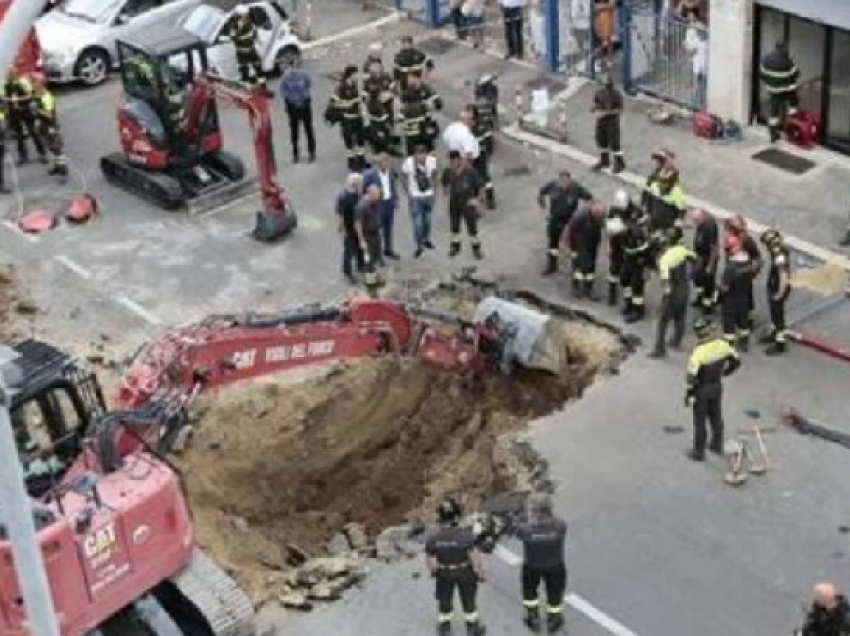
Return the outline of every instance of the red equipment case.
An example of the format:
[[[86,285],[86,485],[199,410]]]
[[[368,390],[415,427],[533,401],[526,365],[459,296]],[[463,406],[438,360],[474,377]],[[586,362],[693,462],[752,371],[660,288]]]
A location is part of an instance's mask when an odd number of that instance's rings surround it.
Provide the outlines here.
[[[787,141],[803,148],[811,148],[819,142],[821,135],[821,120],[819,116],[809,111],[799,109],[796,113],[788,115],[785,120],[784,129]]]
[[[717,116],[705,111],[694,114],[692,125],[692,129],[695,136],[710,140],[718,139],[722,135],[723,125],[722,120]]]

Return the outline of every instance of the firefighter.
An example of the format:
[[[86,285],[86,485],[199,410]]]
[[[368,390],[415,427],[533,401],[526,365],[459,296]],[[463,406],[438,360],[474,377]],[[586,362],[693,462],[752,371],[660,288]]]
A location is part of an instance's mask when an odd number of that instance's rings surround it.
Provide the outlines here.
[[[49,171],[50,175],[58,176],[63,182],[67,177],[68,173],[67,160],[64,152],[63,141],[57,115],[55,98],[42,81],[34,83],[35,114],[38,133],[51,153],[52,161]]]
[[[473,164],[484,182],[484,196],[487,209],[492,210],[496,209],[495,191],[490,171],[490,160],[493,150],[493,131],[482,119],[477,105],[469,104],[466,108],[469,126],[479,145],[479,155],[474,159]]]
[[[595,290],[595,273],[598,256],[598,251],[605,223],[606,210],[604,205],[596,201],[582,203],[571,221],[569,232],[570,247],[573,257],[573,269],[572,278],[574,295],[578,298],[585,298],[592,301],[598,300]]]
[[[232,38],[236,53],[236,58],[241,80],[249,84],[260,84],[264,81],[260,58],[256,50],[257,36],[257,27],[250,18],[249,9],[246,5],[238,5],[233,12],[235,17],[232,27]]]
[[[381,102],[388,117],[388,122],[391,129],[395,127],[395,111],[394,107],[395,93],[395,83],[389,73],[385,72],[380,56],[380,43],[378,49],[371,52],[364,65],[364,75],[363,82],[364,102],[368,103],[373,96]]]
[[[698,342],[691,354],[687,366],[685,406],[693,409],[693,447],[688,452],[688,457],[695,461],[704,461],[706,448],[716,454],[722,454],[724,446],[724,425],[722,411],[722,379],[732,374],[740,367],[740,359],[734,348],[725,340],[713,335],[713,325],[707,318],[699,318],[694,323],[694,329]],[[711,429],[710,440],[707,440],[707,422]]]
[[[9,194],[12,192],[5,186],[5,172],[4,168],[5,164],[6,140],[7,136],[7,121],[5,104],[0,104],[0,194]]]
[[[768,355],[774,356],[785,353],[789,335],[786,329],[785,314],[785,308],[791,289],[790,253],[781,234],[776,229],[769,229],[760,238],[768,251],[770,260],[770,266],[766,284],[770,317],[772,325],[771,332],[761,339],[761,343],[769,345],[764,352]]]
[[[661,237],[665,231],[680,222],[684,212],[685,206],[684,195],[679,182],[679,172],[675,165],[675,155],[669,148],[662,148],[652,152],[652,158],[656,164],[655,168],[646,182],[642,196],[642,204],[649,215],[650,225],[650,233],[656,238]]]
[[[668,325],[672,320],[674,327],[674,332],[669,345],[676,350],[680,349],[684,335],[690,288],[691,267],[696,258],[695,253],[680,244],[683,236],[681,228],[675,227],[666,231],[665,244],[659,260],[659,273],[662,289],[662,298],[655,345],[649,356],[658,359],[666,356],[666,337]]]
[[[710,314],[714,309],[717,299],[716,283],[719,254],[719,231],[717,222],[708,211],[700,209],[694,211],[693,216],[695,227],[693,242],[693,250],[697,257],[693,275],[693,279],[696,295],[692,305],[702,310],[704,314]]]
[[[45,145],[39,134],[35,116],[34,94],[32,85],[29,79],[21,75],[15,69],[9,69],[3,88],[3,97],[5,101],[9,128],[15,136],[17,141],[18,160],[19,166],[28,162],[28,153],[26,143],[27,135],[31,139],[35,147],[41,163],[48,164]]]
[[[565,563],[565,542],[567,534],[567,524],[561,519],[554,516],[551,498],[547,494],[536,493],[529,496],[528,509],[528,521],[520,524],[517,530],[517,536],[523,544],[524,554],[521,576],[523,603],[526,613],[524,624],[534,632],[540,631],[539,588],[541,581],[545,587],[547,604],[546,608],[547,630],[550,634],[558,631],[564,624],[563,612],[564,600],[567,583],[567,571]]]
[[[604,86],[596,91],[592,111],[596,116],[595,131],[596,144],[600,152],[600,160],[593,166],[592,171],[598,172],[605,168],[611,167],[614,174],[621,172],[626,168],[621,147],[621,132],[620,121],[623,105],[623,96],[615,86],[612,76],[608,75],[605,79]],[[611,161],[613,155],[613,166]]]
[[[796,114],[798,107],[798,84],[800,77],[799,69],[789,54],[786,43],[778,40],[774,49],[764,57],[760,64],[759,75],[768,93],[770,110],[768,123],[771,141],[775,142],[779,140],[785,117]]]
[[[538,195],[538,204],[541,210],[545,210],[548,199],[549,211],[546,227],[547,241],[547,264],[541,276],[548,276],[557,272],[560,247],[565,237],[565,233],[581,201],[590,202],[593,197],[591,193],[579,183],[573,180],[569,171],[561,170],[556,180],[549,181],[540,188]]]
[[[385,152],[398,156],[397,139],[393,132],[390,115],[376,94],[367,95],[365,106],[367,121],[365,136],[375,155]]]
[[[477,172],[472,166],[467,156],[453,149],[449,154],[450,165],[444,170],[441,179],[441,184],[448,199],[448,207],[451,233],[449,253],[449,258],[454,258],[461,252],[461,240],[460,236],[461,222],[465,225],[472,250],[473,256],[476,260],[481,260],[483,256],[480,238],[478,236],[478,223],[480,202],[483,185]]]
[[[433,111],[442,109],[442,99],[431,88],[422,82],[421,74],[413,73],[408,76],[408,86],[402,95],[401,102],[402,135],[405,141],[407,156],[413,155],[418,145],[425,145],[430,152],[434,152],[436,139],[439,134],[439,128],[433,116]]]
[[[622,280],[624,301],[623,314],[624,321],[630,324],[644,319],[646,315],[644,290],[645,291],[646,276],[651,250],[648,216],[641,207],[633,204],[631,214],[628,219],[624,242],[624,256]]]
[[[726,220],[725,227],[727,235],[733,235],[739,237],[743,248],[746,252],[749,258],[749,275],[750,273],[748,300],[748,323],[750,331],[753,327],[755,306],[754,283],[761,270],[764,262],[759,249],[757,241],[748,233],[745,218],[740,213],[736,213]]]
[[[750,257],[743,246],[742,240],[734,234],[729,234],[725,239],[726,262],[721,279],[720,292],[722,318],[724,338],[732,345],[745,352],[749,350],[750,323],[749,318],[750,297],[752,288]]]
[[[623,283],[625,259],[625,248],[628,231],[628,225],[631,217],[641,212],[633,203],[627,190],[621,189],[615,192],[613,202],[609,209],[606,225],[606,233],[608,237],[609,249],[608,288],[608,304],[612,306],[616,305],[618,301],[618,291],[621,286],[626,287]]]
[[[480,621],[477,606],[477,591],[479,581],[483,581],[483,571],[481,557],[475,546],[475,538],[471,528],[460,525],[462,510],[458,502],[452,498],[446,498],[441,503],[437,511],[440,528],[427,541],[425,549],[428,567],[436,583],[436,598],[438,605],[438,634],[445,636],[451,633],[451,623],[453,612],[453,599],[456,588],[459,594],[468,636],[483,636],[485,629]]]
[[[380,68],[380,72],[384,72],[383,61],[383,45],[379,42],[374,42],[368,46],[367,56],[363,64],[362,70],[364,74],[369,74],[372,68],[377,64]]]
[[[813,591],[813,601],[807,612],[805,621],[802,628],[794,632],[795,636],[850,636],[850,604],[845,596],[839,593],[835,586],[831,583],[824,582],[816,585]]]
[[[394,57],[394,78],[399,91],[402,93],[408,88],[408,79],[410,75],[415,73],[421,76],[425,73],[433,70],[434,66],[432,61],[420,50],[414,47],[412,36],[404,36],[401,41],[401,48]]]
[[[325,117],[326,121],[331,124],[339,122],[341,126],[341,133],[347,153],[348,166],[351,171],[360,171],[366,168],[364,129],[361,107],[361,98],[357,85],[357,67],[352,65],[345,68],[340,82],[331,98]]]

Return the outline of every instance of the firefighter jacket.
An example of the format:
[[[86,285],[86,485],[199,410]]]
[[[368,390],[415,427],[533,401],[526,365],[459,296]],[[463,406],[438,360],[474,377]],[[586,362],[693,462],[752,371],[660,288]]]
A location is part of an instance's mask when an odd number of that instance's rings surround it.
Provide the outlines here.
[[[850,604],[845,596],[841,595],[837,597],[837,606],[830,610],[814,605],[809,611],[801,631],[801,636],[850,636]]]
[[[749,302],[750,294],[753,280],[750,269],[751,266],[749,262],[741,262],[727,261],[720,281],[721,293],[723,302],[738,302],[746,304]]]
[[[550,569],[564,564],[564,558],[565,542],[567,534],[567,524],[561,519],[554,518],[535,522],[521,523],[517,529],[517,536],[523,544],[524,552],[524,566],[537,569]]]
[[[460,571],[467,570],[471,572],[473,567],[471,555],[475,548],[475,538],[472,528],[455,525],[449,525],[441,528],[432,534],[426,542],[426,555],[436,559],[438,567],[438,575],[442,572]]]
[[[695,227],[693,242],[693,249],[699,260],[702,269],[708,268],[712,257],[717,255],[719,248],[719,230],[717,222],[713,217],[709,217]]]
[[[672,227],[681,216],[685,208],[684,194],[679,182],[679,175],[677,170],[670,168],[660,168],[651,174],[646,183],[642,197],[643,203],[649,214],[651,223],[654,229],[666,229]]]
[[[623,98],[621,93],[613,86],[606,86],[597,90],[594,95],[594,112],[599,120],[605,120],[613,119],[618,117],[623,107]]]
[[[783,273],[790,282],[791,270],[790,253],[787,247],[783,245],[774,249],[770,253],[770,265],[767,278],[767,290],[769,294],[774,295],[780,290],[780,286]]]
[[[356,85],[343,82],[341,82],[331,97],[330,105],[336,119],[344,122],[362,121],[361,107],[362,103],[362,99],[360,94]]]
[[[407,138],[423,136],[426,128],[432,121],[428,108],[423,102],[412,102],[403,105],[401,111],[402,135]]]
[[[687,394],[692,397],[701,394],[718,392],[722,385],[722,378],[735,372],[741,366],[740,358],[734,348],[722,338],[711,337],[699,341],[688,360],[686,380],[687,386]]]
[[[488,157],[492,155],[493,149],[493,131],[491,127],[479,120],[472,126],[471,131],[478,142],[480,152],[485,154]]]
[[[431,68],[432,64],[425,54],[421,51],[412,47],[400,50],[395,56],[394,61],[394,76],[395,80],[404,86],[409,75],[416,72],[421,73]]]
[[[623,241],[625,257],[631,266],[643,269],[648,265],[647,261],[650,253],[650,238],[648,226],[648,217],[639,206],[633,206],[634,209],[626,225],[626,230]]]
[[[8,79],[4,82],[3,89],[3,97],[11,114],[28,110],[34,97],[32,85],[28,79],[23,77]]]
[[[757,241],[753,237],[746,233],[743,237],[743,248],[750,258],[749,269],[752,278],[755,278],[761,270],[763,265],[763,261]]]
[[[695,254],[687,248],[681,245],[672,245],[663,251],[659,259],[659,276],[662,287],[662,292],[665,297],[686,297],[689,291],[690,267],[695,258]]]
[[[54,129],[58,124],[55,97],[48,91],[46,90],[38,96],[34,102],[36,110],[35,111],[36,116],[41,123]]]
[[[393,103],[395,86],[393,81],[388,73],[382,72],[381,73],[367,75],[363,82],[363,93],[366,100],[376,97],[382,103],[391,107]]]
[[[232,36],[234,45],[236,50],[237,57],[241,58],[256,55],[255,45],[257,33],[257,28],[251,20],[247,19],[238,20],[235,25]]]
[[[797,91],[800,73],[798,68],[787,52],[780,48],[776,48],[764,57],[760,66],[759,75],[769,95],[779,95]]]
[[[431,87],[421,83],[419,86],[409,88],[402,93],[401,100],[402,104],[421,103],[425,105],[428,110],[434,110],[438,111],[442,109],[443,104],[441,98]]]
[[[586,203],[582,203],[573,217],[570,228],[570,234],[576,242],[588,246],[592,246],[601,242],[605,219],[594,217],[590,211],[590,206]]]

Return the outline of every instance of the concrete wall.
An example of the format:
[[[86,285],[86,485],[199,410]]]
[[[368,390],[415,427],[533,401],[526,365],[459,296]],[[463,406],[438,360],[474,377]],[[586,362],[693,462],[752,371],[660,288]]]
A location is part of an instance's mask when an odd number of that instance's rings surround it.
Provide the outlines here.
[[[732,119],[743,124],[749,123],[751,95],[754,0],[710,0],[710,19],[708,101],[709,111],[725,119]]]

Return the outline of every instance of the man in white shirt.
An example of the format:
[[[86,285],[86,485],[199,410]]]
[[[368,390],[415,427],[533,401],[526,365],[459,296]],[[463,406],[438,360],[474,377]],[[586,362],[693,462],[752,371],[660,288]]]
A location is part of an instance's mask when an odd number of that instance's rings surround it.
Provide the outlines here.
[[[499,0],[502,10],[505,32],[505,36],[507,51],[505,58],[507,59],[513,57],[519,59],[523,59],[523,11],[525,0]]]
[[[696,96],[695,94],[696,105],[701,109],[706,108],[706,99],[708,60],[708,43],[703,30],[698,25],[689,27],[686,39],[686,47],[692,58],[692,70],[696,87]]]
[[[443,134],[443,141],[447,148],[448,152],[456,151],[467,157],[470,161],[474,161],[478,156],[480,152],[480,147],[477,140],[471,130],[471,119],[468,109],[462,108],[460,114],[460,119],[454,122],[447,127]]]
[[[435,247],[430,238],[431,224],[436,184],[437,160],[433,155],[429,154],[426,146],[422,145],[416,147],[414,155],[410,156],[403,162],[401,171],[407,178],[406,183],[415,244],[414,258],[419,258],[425,249],[434,249]]]

